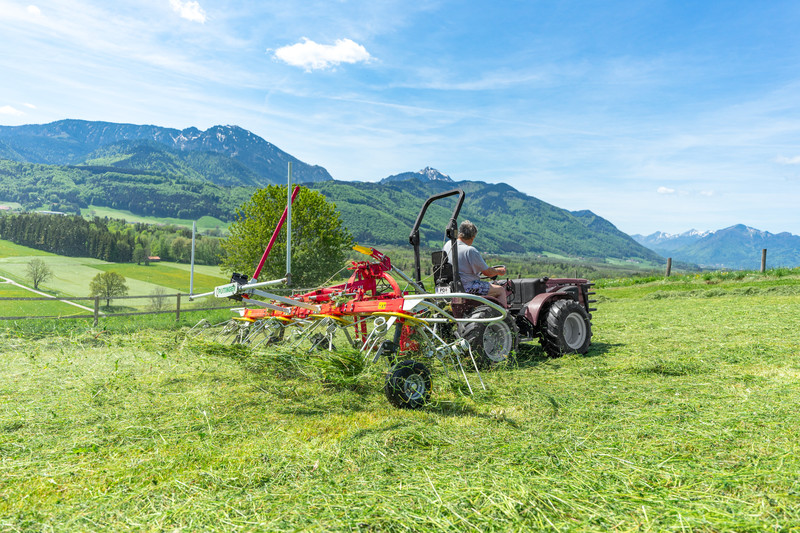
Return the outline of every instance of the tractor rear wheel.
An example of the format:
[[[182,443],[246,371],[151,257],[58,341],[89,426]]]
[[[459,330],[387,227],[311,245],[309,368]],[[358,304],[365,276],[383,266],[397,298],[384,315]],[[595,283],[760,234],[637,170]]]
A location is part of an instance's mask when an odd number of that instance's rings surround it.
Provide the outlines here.
[[[591,339],[591,322],[589,314],[579,302],[569,299],[555,301],[546,313],[545,329],[541,336],[541,344],[549,356],[558,357],[564,354],[574,353],[585,354],[588,350]]]
[[[514,318],[508,313],[504,319],[492,322],[483,322],[479,321],[459,323],[458,334],[469,343],[475,361],[479,368],[488,368],[495,364],[505,361],[518,349],[519,337],[519,331]],[[475,320],[483,320],[497,316],[499,312],[488,306],[484,305],[475,308],[469,318]]]
[[[425,405],[430,399],[432,381],[430,371],[423,363],[410,360],[404,360],[392,367],[388,373],[385,388],[385,393],[390,403],[396,407],[401,408],[418,409]]]

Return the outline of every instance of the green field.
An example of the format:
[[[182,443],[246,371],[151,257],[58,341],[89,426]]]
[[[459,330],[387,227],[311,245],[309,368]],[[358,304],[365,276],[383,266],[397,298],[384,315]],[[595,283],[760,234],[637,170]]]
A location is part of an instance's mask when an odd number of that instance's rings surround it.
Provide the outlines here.
[[[180,226],[191,228],[194,220],[164,217],[157,217],[137,215],[126,210],[122,210],[99,206],[89,206],[89,207],[81,209],[81,213],[84,217],[89,216],[107,217],[113,219],[119,219],[134,223],[157,224],[164,224]],[[196,221],[197,225],[197,231],[201,232],[218,229],[226,233],[229,222],[224,222],[214,217],[208,216],[203,216]]]
[[[516,361],[482,374],[489,391],[470,396],[435,370],[433,402],[419,412],[391,408],[382,393],[384,364],[374,364],[353,378],[336,377],[319,357],[300,352],[229,347],[184,337],[184,332],[109,318],[101,331],[82,327],[46,334],[34,329],[7,328],[0,343],[4,364],[0,366],[0,531],[156,530],[277,531],[800,531],[800,344],[799,340],[800,270],[769,275],[688,277],[672,280],[605,280],[599,286],[592,347],[587,355],[547,359],[537,345],[523,347]]]
[[[33,316],[64,316],[80,314],[85,315],[87,311],[59,301],[4,301],[0,306],[2,316],[24,317]],[[7,282],[0,280],[0,298],[40,298],[42,296]],[[77,302],[83,305],[87,305],[87,302]]]
[[[85,297],[90,295],[90,281],[98,274],[105,271],[115,271],[124,276],[131,296],[148,296],[161,289],[173,294],[180,292],[185,294],[189,292],[190,278],[190,265],[164,262],[151,263],[147,266],[127,263],[123,264],[110,263],[95,259],[66,257],[36,250],[0,240],[0,275],[31,287],[26,270],[29,262],[35,257],[44,261],[53,273],[52,277],[40,285],[41,291],[54,296],[65,297]],[[18,311],[34,315],[56,315],[84,313],[78,309],[61,303],[0,301],[0,316],[19,316]],[[217,267],[198,264],[195,268],[194,293],[210,292],[216,286],[229,281]],[[127,307],[140,308],[150,305],[149,299],[122,300]],[[6,295],[0,284],[0,297],[40,297],[34,293]],[[92,308],[93,302],[82,301],[77,302]]]

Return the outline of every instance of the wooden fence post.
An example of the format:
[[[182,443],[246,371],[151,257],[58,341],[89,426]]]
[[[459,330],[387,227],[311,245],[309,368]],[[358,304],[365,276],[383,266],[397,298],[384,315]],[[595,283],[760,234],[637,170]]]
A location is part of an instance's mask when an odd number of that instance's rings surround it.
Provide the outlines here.
[[[766,263],[767,249],[762,249],[761,264],[761,268],[760,272],[763,274],[766,270]]]
[[[667,259],[666,276],[666,277],[670,277],[671,273],[672,263],[672,259],[671,257]]]
[[[93,323],[95,327],[98,326],[99,320],[99,304],[100,298],[99,296],[95,296],[94,301],[94,323]]]
[[[176,321],[180,321],[180,311],[181,299],[181,295],[179,292],[176,296]]]

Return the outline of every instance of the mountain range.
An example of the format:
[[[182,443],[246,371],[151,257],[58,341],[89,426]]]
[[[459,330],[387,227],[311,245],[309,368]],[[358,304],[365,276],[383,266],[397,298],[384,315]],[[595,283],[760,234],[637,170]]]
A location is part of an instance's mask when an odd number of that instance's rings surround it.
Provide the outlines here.
[[[293,174],[299,182],[323,181],[332,179],[327,170],[319,166],[307,164],[288,154],[262,138],[238,126],[214,126],[204,131],[192,127],[180,130],[149,125],[138,125],[76,120],[62,120],[44,125],[0,126],[0,157],[19,162],[53,165],[95,165],[101,162],[117,168],[141,168],[141,161],[129,160],[137,154],[137,146],[145,146],[152,152],[159,152],[159,158],[169,162],[167,166],[182,167],[181,171],[187,170],[202,173],[209,166],[218,167],[219,171],[207,177],[212,182],[223,185],[244,185],[261,186],[286,182],[288,161],[293,162]]]
[[[258,187],[285,183],[288,161],[292,161],[294,180],[319,191],[335,204],[347,226],[358,241],[373,244],[407,244],[408,232],[423,201],[432,194],[458,187],[468,193],[460,219],[470,218],[479,225],[479,248],[490,253],[529,253],[598,259],[613,259],[655,264],[665,261],[659,254],[694,263],[729,266],[750,265],[733,252],[744,249],[741,239],[723,238],[734,233],[725,230],[711,234],[653,235],[634,239],[591,211],[567,211],[520,192],[506,184],[455,180],[431,167],[389,176],[377,182],[335,181],[323,167],[304,163],[256,135],[237,126],[214,126],[204,131],[194,128],[179,129],[77,120],[64,120],[42,125],[0,126],[0,200],[18,202],[29,209],[45,208],[76,212],[90,204],[128,210],[135,214],[187,218],[209,215],[232,221],[236,208]],[[424,243],[436,247],[453,206],[433,204],[420,232]],[[797,247],[789,234],[779,234],[766,247],[775,249],[772,259],[800,262],[778,250],[778,244]],[[750,235],[750,247],[756,249],[763,242]],[[720,248],[716,255],[704,249],[709,246]]]
[[[775,234],[759,230],[743,225],[735,225],[721,230],[701,232],[693,229],[680,234],[671,234],[658,232],[645,236],[637,234],[632,236],[634,240],[665,257],[671,257],[679,261],[691,263],[705,267],[755,270],[760,268],[763,248],[767,250],[767,265],[772,266],[800,266],[800,237],[786,232]]]

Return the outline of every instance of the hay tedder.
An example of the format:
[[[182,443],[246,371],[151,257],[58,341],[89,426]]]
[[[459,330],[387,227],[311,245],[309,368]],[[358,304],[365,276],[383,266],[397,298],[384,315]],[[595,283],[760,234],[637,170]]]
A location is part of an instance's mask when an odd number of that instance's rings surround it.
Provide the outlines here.
[[[406,408],[420,408],[428,402],[432,389],[431,366],[440,363],[447,380],[453,374],[463,379],[470,394],[474,391],[467,372],[478,377],[481,387],[485,387],[480,371],[512,357],[520,341],[538,338],[548,355],[587,352],[591,337],[590,283],[583,279],[551,279],[545,278],[505,280],[509,306],[505,309],[497,300],[463,292],[458,274],[457,253],[453,254],[453,264],[444,252],[433,252],[433,290],[426,290],[420,256],[420,227],[429,206],[437,200],[457,195],[456,205],[445,231],[445,237],[457,251],[457,219],[466,195],[460,188],[431,196],[422,206],[409,238],[414,251],[414,273],[411,277],[393,265],[389,257],[374,248],[355,245],[354,249],[365,256],[364,260],[352,261],[348,268],[351,273],[346,282],[286,296],[269,292],[270,287],[286,284],[291,275],[291,247],[287,244],[287,277],[278,280],[258,281],[258,276],[284,223],[291,224],[291,205],[298,192],[296,187],[287,201],[287,206],[252,277],[234,273],[229,284],[217,287],[213,292],[191,296],[195,298],[211,295],[245,301],[259,307],[243,307],[235,310],[240,315],[213,328],[202,320],[194,330],[209,329],[218,341],[246,343],[253,347],[279,345],[291,350],[336,350],[343,342],[358,350],[365,361],[374,362],[386,357],[389,366],[384,389],[391,405]]]

